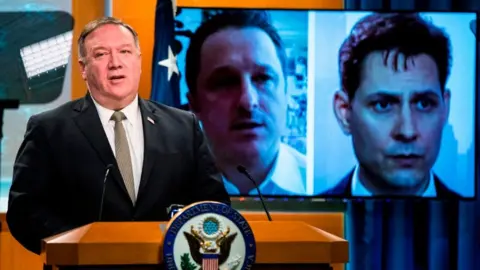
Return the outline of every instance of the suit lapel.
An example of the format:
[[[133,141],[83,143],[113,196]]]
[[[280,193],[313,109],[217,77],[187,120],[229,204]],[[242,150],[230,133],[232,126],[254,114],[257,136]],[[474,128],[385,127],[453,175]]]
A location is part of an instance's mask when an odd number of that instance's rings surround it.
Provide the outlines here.
[[[356,169],[354,169],[350,171],[342,180],[340,184],[340,188],[342,192],[341,192],[344,196],[349,197],[351,196],[351,192],[353,180],[354,170]]]
[[[152,106],[142,99],[139,99],[139,104],[142,116],[142,120],[144,135],[144,157],[141,177],[139,190],[138,195],[138,199],[142,199],[144,196],[146,191],[146,187],[150,177],[151,172],[155,163],[157,157],[162,148],[162,143],[163,141],[159,133],[160,129],[159,127],[161,123],[159,117],[156,113],[156,109]]]
[[[324,194],[326,194],[334,196],[350,197],[351,195],[351,190],[353,174],[354,170],[351,170],[344,178],[332,188],[331,189],[326,191]]]
[[[73,117],[76,124],[95,150],[103,162],[105,167],[109,164],[113,164],[115,168],[111,172],[112,176],[124,192],[127,197],[129,196],[119,170],[115,157],[111,148],[97,112],[92,99],[88,93],[85,98],[74,105],[74,109],[77,113],[77,115]]]
[[[457,199],[461,197],[460,195],[455,192],[451,190],[446,186],[445,186],[435,173],[434,175],[434,182],[437,195],[436,197],[438,198],[445,199]]]

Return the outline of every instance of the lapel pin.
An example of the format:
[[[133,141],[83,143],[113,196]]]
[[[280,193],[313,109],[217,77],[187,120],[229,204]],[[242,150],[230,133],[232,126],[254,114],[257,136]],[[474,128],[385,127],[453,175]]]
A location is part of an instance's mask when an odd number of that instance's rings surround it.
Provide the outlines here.
[[[152,118],[148,117],[147,118],[147,119],[150,123],[155,124],[154,120]]]

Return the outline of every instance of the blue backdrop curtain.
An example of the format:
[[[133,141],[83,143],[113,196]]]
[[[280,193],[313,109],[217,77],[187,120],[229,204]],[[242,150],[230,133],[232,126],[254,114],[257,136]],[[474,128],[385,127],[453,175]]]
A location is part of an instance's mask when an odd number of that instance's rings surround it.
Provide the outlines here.
[[[480,199],[468,202],[428,201],[378,201],[350,202],[347,211],[347,237],[350,242],[351,249],[350,270],[401,270],[410,269],[449,270],[458,269],[467,270],[480,269]],[[345,9],[360,10],[397,10],[462,11],[480,11],[480,0],[426,0],[422,1],[406,0],[345,0]],[[480,185],[477,183],[477,197],[480,192]]]

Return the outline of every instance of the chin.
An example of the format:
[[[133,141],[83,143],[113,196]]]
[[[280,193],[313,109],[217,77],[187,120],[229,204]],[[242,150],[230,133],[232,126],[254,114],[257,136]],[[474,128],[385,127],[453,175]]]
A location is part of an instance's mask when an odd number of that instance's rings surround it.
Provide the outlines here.
[[[230,154],[234,159],[239,160],[246,162],[250,161],[255,162],[260,156],[260,149],[254,145],[250,144],[251,145],[243,144],[236,144],[235,146],[230,148]]]
[[[414,171],[398,171],[400,172],[396,172],[390,177],[389,181],[391,185],[405,188],[414,187],[418,185],[423,181],[425,180],[425,176],[429,176],[428,175],[428,173],[426,174],[422,172]]]
[[[115,85],[109,87],[108,92],[110,95],[120,99],[123,98],[125,98],[131,96],[133,92],[132,93],[131,88],[128,88],[124,86],[115,86]]]

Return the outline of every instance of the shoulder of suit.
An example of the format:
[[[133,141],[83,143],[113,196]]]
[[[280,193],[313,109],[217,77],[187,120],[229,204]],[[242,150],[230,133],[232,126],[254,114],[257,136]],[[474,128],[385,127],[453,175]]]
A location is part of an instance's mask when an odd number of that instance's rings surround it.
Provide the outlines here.
[[[336,184],[331,188],[323,192],[322,194],[328,195],[339,196],[350,196],[349,191],[351,186],[353,174],[353,170],[348,173]]]
[[[437,193],[437,197],[441,198],[450,199],[458,199],[462,198],[462,196],[453,190],[448,187],[448,186],[444,184],[442,180],[435,174],[434,176],[435,186]]]
[[[151,100],[143,99],[145,102],[151,109],[155,109],[155,114],[160,116],[160,120],[162,119],[180,123],[185,124],[192,125],[193,119],[196,119],[195,115],[191,112],[180,109],[163,104]]]
[[[71,115],[70,113],[72,109],[77,103],[81,102],[83,98],[80,98],[75,100],[69,101],[61,105],[56,107],[39,113],[32,116],[33,119],[34,117],[38,123],[38,121],[42,122],[47,121],[49,122],[54,121],[58,121],[63,119],[67,119],[69,118],[67,116]]]

